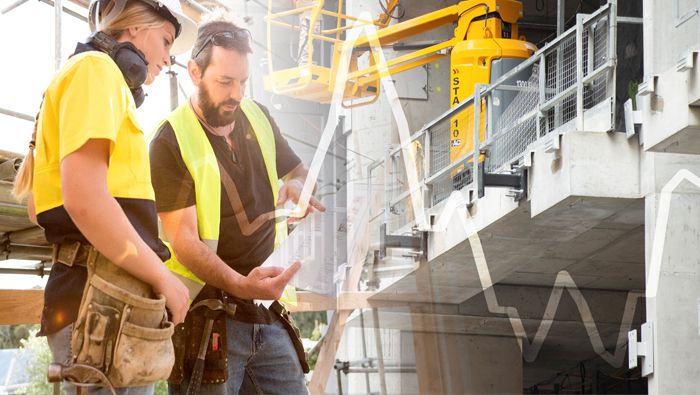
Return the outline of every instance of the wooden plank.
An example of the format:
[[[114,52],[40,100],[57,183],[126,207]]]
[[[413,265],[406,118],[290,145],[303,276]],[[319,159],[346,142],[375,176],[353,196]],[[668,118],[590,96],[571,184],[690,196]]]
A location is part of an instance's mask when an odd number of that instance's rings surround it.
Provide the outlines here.
[[[9,234],[10,242],[14,244],[38,246],[49,245],[45,238],[44,230],[39,227],[35,226],[30,228],[18,231],[15,231]]]
[[[335,362],[335,358],[345,327],[348,317],[353,310],[339,310],[333,315],[325,336],[322,340],[322,344],[312,378],[308,386],[309,392],[313,395],[321,395],[325,394],[325,388]],[[361,227],[360,232],[354,233],[362,236],[357,241],[348,255],[348,262],[351,268],[347,276],[343,285],[344,291],[354,293],[357,289],[366,257],[369,250],[369,237],[367,217],[366,209],[362,218],[354,217],[358,219],[357,226]]]
[[[10,160],[17,159],[22,159],[25,155],[9,151],[4,150],[0,150],[0,161]]]
[[[321,395],[325,394],[325,389],[330,373],[335,361],[335,356],[344,331],[345,323],[351,311],[347,310],[342,310],[336,312],[333,316],[326,334],[321,341],[321,348],[311,380],[308,386],[309,394],[316,395]]]
[[[327,311],[328,310],[347,310],[362,309],[376,307],[405,306],[406,302],[398,300],[372,299],[377,294],[374,292],[348,292],[342,293],[336,297],[328,296],[305,291],[297,291],[297,305],[288,307],[289,312]]]
[[[420,331],[439,327],[433,314],[416,314],[417,307],[412,307],[411,324],[413,333],[414,349],[419,390],[420,394],[440,394],[447,393],[447,387],[444,380],[441,353],[441,345],[442,336],[434,332],[424,332]],[[432,279],[429,263],[424,258],[416,271],[416,286],[418,292],[429,296],[429,300],[433,298]],[[434,313],[434,309],[428,306],[428,313]]]
[[[39,324],[43,307],[44,297],[44,290],[0,290],[0,325],[33,324]]]
[[[403,311],[389,311],[383,310],[379,312],[383,329],[394,329],[406,332],[417,333],[460,334],[498,336],[503,337],[515,337],[510,321],[507,317],[489,316],[479,316],[452,314],[417,313],[411,305],[411,312]],[[371,322],[374,327],[372,316],[369,312],[365,312],[364,317],[365,323]],[[527,320],[526,328],[536,327],[539,321],[535,320]],[[359,326],[358,319],[353,319],[349,325],[353,327]],[[580,322],[574,324],[581,325]]]
[[[413,338],[414,350],[416,357],[416,370],[418,377],[419,393],[424,394],[445,394],[447,392],[443,384],[440,353],[440,335],[435,333],[419,332],[412,332]]]
[[[4,181],[0,180],[0,202],[15,204],[19,204],[15,198],[12,194],[13,183],[9,181]]]

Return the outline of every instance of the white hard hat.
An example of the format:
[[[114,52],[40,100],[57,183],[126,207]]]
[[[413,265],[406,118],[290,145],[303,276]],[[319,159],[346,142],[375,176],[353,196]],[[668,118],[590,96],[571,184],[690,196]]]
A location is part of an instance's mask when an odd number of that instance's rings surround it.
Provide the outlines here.
[[[197,30],[196,24],[188,17],[184,14],[179,0],[138,0],[151,6],[161,15],[175,25],[176,31],[176,38],[170,51],[172,55],[177,55],[187,52],[192,46],[196,38]],[[99,24],[104,23],[118,16],[123,10],[129,0],[113,0],[114,5],[107,15],[103,15],[104,8],[110,0],[91,0],[88,10],[88,20],[91,32],[97,30]]]

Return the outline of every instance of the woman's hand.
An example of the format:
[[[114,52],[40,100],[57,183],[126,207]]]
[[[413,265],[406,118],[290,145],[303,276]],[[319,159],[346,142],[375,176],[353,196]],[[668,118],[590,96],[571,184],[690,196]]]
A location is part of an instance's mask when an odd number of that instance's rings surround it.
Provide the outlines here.
[[[154,293],[165,296],[166,302],[166,306],[170,314],[171,321],[176,325],[184,321],[186,315],[189,307],[189,292],[186,286],[169,271],[166,270],[167,275],[164,276],[163,280],[158,282],[158,284],[153,285]]]

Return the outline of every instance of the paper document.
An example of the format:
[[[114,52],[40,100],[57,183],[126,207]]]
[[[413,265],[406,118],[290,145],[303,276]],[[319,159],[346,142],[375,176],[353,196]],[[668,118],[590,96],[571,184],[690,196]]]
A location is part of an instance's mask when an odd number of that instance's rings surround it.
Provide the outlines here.
[[[301,268],[289,283],[291,286],[321,294],[332,296],[336,294],[336,285],[334,281],[334,276],[338,254],[346,249],[347,227],[344,210],[334,210],[328,209],[324,213],[314,212],[298,223],[293,231],[289,234],[287,238],[267,259],[261,267],[276,266],[286,268],[296,261],[301,261]]]

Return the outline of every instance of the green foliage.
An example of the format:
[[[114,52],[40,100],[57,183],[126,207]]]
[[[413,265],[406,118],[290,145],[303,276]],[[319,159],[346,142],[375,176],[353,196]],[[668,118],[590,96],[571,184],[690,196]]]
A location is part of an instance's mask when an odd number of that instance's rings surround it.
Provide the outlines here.
[[[21,341],[28,338],[32,330],[38,331],[39,325],[34,325],[23,324],[21,325],[0,326],[0,349],[5,349],[20,348],[22,345]]]
[[[20,340],[20,347],[35,356],[34,357],[27,368],[30,379],[30,385],[19,390],[17,394],[34,395],[44,395],[53,393],[53,385],[47,382],[47,372],[48,366],[52,361],[52,356],[47,342],[46,337],[37,337],[36,334],[39,330],[38,326],[33,327],[26,324],[22,330],[27,330],[26,338]],[[167,381],[160,381],[155,384],[154,395],[168,395]],[[2,333],[10,333],[6,331]]]
[[[167,381],[162,380],[155,383],[155,388],[154,395],[168,395],[168,388]]]
[[[52,362],[52,357],[45,337],[37,337],[38,328],[34,328],[30,330],[27,338],[21,340],[21,347],[35,356],[27,367],[30,379],[30,383],[28,387],[22,389],[20,393],[28,395],[43,395],[52,393],[52,385],[47,382],[47,372],[48,364]]]
[[[316,352],[307,354],[307,361],[312,372],[315,368],[315,364],[317,363],[318,357],[320,353],[320,347]]]
[[[301,312],[299,313],[293,313],[292,315],[295,323],[299,329],[302,338],[309,338],[313,340],[318,340],[320,337],[320,331],[314,339],[314,330],[318,331],[318,324],[327,324],[327,317],[326,312]]]
[[[634,80],[631,80],[628,85],[628,96],[631,98],[632,102],[633,110],[637,110],[636,100],[636,96],[638,92],[638,88],[639,82]]]
[[[295,323],[298,327],[302,338],[310,339],[316,341],[321,340],[321,325],[327,325],[327,316],[326,312],[301,312],[292,314]],[[313,370],[317,361],[319,348],[316,352],[307,354],[307,360],[311,370]]]

